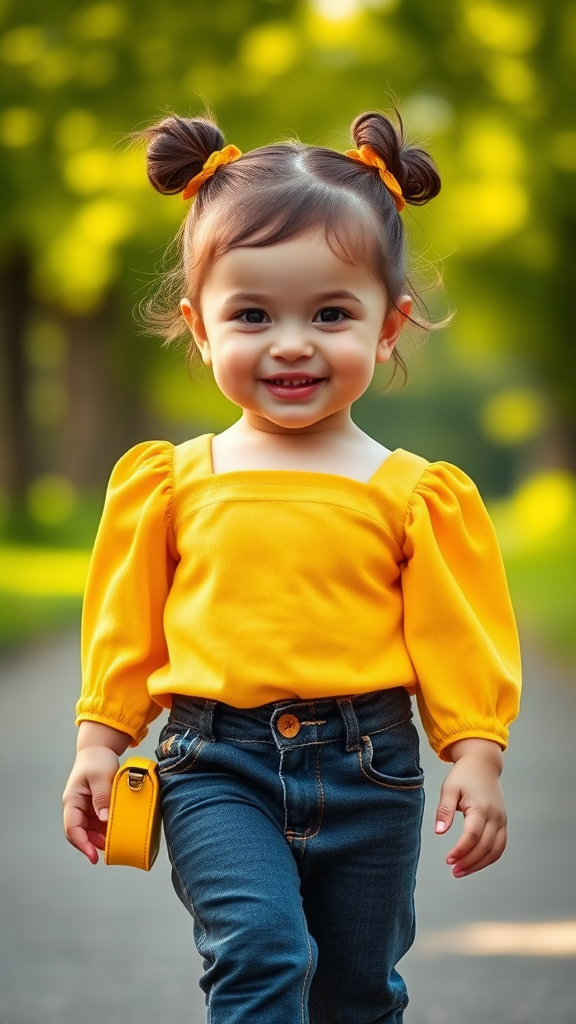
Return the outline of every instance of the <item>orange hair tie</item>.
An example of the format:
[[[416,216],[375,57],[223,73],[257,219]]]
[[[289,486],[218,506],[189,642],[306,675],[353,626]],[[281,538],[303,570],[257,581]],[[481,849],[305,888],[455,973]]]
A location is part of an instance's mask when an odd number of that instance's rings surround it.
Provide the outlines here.
[[[189,199],[197,194],[202,185],[214,174],[218,167],[226,165],[235,161],[241,157],[243,152],[234,145],[228,145],[221,150],[214,151],[205,162],[201,171],[190,180],[185,187],[182,194],[184,200]]]
[[[399,213],[404,209],[406,202],[403,196],[401,188],[397,180],[387,168],[384,161],[369,144],[364,144],[359,149],[346,151],[345,155],[350,158],[367,166],[378,169],[380,178],[391,194],[397,209]]]

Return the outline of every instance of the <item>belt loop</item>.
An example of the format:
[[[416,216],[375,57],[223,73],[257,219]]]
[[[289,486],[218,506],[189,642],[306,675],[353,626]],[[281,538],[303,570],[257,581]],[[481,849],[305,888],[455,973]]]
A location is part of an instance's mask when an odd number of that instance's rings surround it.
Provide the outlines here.
[[[212,700],[206,700],[200,716],[199,728],[202,736],[210,742],[214,742],[215,738],[213,732],[213,721],[215,708],[217,702]]]
[[[343,719],[346,731],[346,749],[348,752],[359,749],[360,745],[360,737],[357,717],[353,707],[352,699],[348,698],[337,701],[339,709]]]

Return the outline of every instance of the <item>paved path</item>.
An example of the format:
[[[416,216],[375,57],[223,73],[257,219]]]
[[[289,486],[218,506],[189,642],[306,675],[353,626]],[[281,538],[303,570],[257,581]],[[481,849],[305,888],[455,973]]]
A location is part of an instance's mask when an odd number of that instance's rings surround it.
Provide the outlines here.
[[[150,875],[127,869],[92,868],[62,838],[60,823],[60,794],[72,759],[75,733],[71,715],[78,684],[78,654],[75,640],[68,636],[5,659],[0,666],[0,819],[3,828],[0,849],[0,1024],[161,1024],[167,1020],[203,1024],[203,998],[196,985],[201,968],[192,944],[189,919],[172,893],[164,851]],[[562,929],[506,928],[506,923],[576,921],[576,822],[574,793],[576,777],[576,681],[529,658],[523,715],[512,734],[512,750],[507,759],[505,783],[511,818],[511,841],[502,863],[467,879],[453,881],[442,860],[451,838],[433,836],[431,821],[443,768],[425,749],[423,758],[428,774],[428,806],[418,890],[419,940],[402,965],[412,997],[406,1024],[573,1024],[576,1020],[576,941],[568,935],[571,956],[518,955],[519,943],[532,942],[541,955],[553,941],[562,941]],[[465,955],[449,951],[487,939],[477,922],[505,922],[487,936],[489,955]],[[504,955],[491,955],[503,943]]]

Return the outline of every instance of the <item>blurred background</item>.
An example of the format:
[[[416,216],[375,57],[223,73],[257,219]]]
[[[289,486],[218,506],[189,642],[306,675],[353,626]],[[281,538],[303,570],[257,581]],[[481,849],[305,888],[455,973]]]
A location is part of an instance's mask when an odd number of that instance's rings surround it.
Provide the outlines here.
[[[526,679],[524,704],[504,774],[511,824],[509,849],[500,865],[455,883],[443,861],[454,836],[434,837],[433,814],[444,767],[421,745],[429,785],[418,890],[419,937],[405,964],[414,1024],[444,1024],[448,1016],[474,1024],[573,1024],[575,1000],[574,807],[576,688],[576,354],[573,305],[576,292],[576,3],[572,0],[206,0],[50,0],[0,0],[0,649],[0,819],[10,840],[0,845],[2,1024],[92,1024],[103,1019],[149,1024],[172,1016],[198,1024],[205,1018],[186,914],[175,906],[166,859],[149,876],[127,869],[92,869],[65,843],[60,826],[60,794],[74,754],[73,708],[79,685],[78,629],[84,580],[109,474],[116,459],[134,443],[157,437],[175,442],[229,425],[238,415],[199,367],[188,373],[184,351],[162,349],[161,340],[140,334],[133,317],[185,212],[181,197],[161,198],[146,182],[143,153],[124,144],[126,134],[172,111],[196,115],[209,102],[230,141],[245,150],[287,137],[347,149],[351,121],[360,111],[399,104],[410,138],[428,145],[443,174],[443,192],[429,207],[403,213],[412,248],[411,278],[420,283],[433,318],[456,312],[449,329],[402,341],[410,378],[402,391],[381,374],[354,410],[357,423],[386,445],[457,463],[476,479],[496,524],[522,629]],[[445,290],[429,287],[440,270]]]
[[[160,340],[140,335],[132,317],[183,214],[182,199],[159,197],[147,183],[142,152],[125,147],[124,135],[169,111],[196,115],[209,102],[230,141],[246,150],[287,136],[346,149],[350,122],[361,110],[399,105],[410,137],[428,145],[443,174],[443,192],[428,208],[404,214],[412,246],[412,276],[425,287],[441,269],[446,291],[428,290],[429,309],[439,318],[454,309],[452,325],[427,339],[406,338],[409,382],[401,392],[381,375],[356,407],[356,422],[385,444],[457,463],[475,478],[497,524],[516,607],[525,626],[563,660],[576,660],[575,604],[576,538],[576,349],[573,338],[576,262],[576,3],[473,0],[228,0],[81,2],[77,0],[3,0],[0,4],[0,372],[1,460],[0,493],[0,640],[4,646],[78,620],[87,562],[112,464],[133,443],[155,437],[179,440],[231,424],[238,414],[200,370],[188,374],[184,351],[162,349]]]

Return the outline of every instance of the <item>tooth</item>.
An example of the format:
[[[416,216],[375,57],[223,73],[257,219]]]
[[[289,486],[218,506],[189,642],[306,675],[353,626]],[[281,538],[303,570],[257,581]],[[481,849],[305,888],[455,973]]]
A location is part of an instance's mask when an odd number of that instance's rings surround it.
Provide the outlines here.
[[[293,387],[309,385],[315,383],[315,378],[297,378],[293,379],[279,378],[270,378],[269,382],[276,386],[285,387]]]

